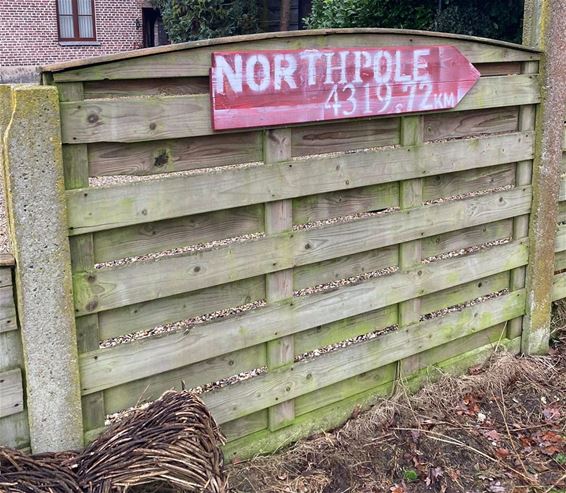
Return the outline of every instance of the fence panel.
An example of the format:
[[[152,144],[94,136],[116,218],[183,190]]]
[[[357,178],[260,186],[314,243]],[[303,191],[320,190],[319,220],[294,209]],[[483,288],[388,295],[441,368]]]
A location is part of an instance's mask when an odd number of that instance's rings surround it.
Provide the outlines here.
[[[14,266],[13,256],[3,253],[0,257],[0,445],[17,448],[28,449],[30,444],[28,422],[24,399],[22,342],[16,316],[12,270]]]
[[[230,459],[268,450],[308,433],[340,424],[353,410],[390,391],[399,375],[415,386],[431,364],[452,370],[481,361],[495,345],[519,351],[525,303],[524,267],[529,261],[526,226],[532,203],[531,170],[534,153],[533,114],[539,101],[538,52],[507,44],[480,42],[472,38],[362,30],[337,33],[257,36],[252,40],[223,40],[162,49],[156,54],[111,56],[90,64],[62,64],[44,73],[44,80],[56,84],[60,92],[67,207],[72,257],[85,433],[90,440],[104,427],[107,417],[183,384],[200,392],[230,440],[225,452]],[[453,111],[221,133],[211,130],[208,79],[212,51],[228,50],[419,45],[440,44],[457,46],[480,70],[481,80]]]

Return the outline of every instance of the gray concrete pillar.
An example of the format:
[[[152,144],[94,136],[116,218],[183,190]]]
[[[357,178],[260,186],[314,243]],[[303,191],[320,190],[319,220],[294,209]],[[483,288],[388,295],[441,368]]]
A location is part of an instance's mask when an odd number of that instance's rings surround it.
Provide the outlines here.
[[[16,277],[18,316],[22,333],[31,447],[33,452],[56,451],[78,448],[83,445],[83,434],[77,349],[72,290],[70,255],[67,228],[58,96],[55,87],[27,86],[12,86],[11,115],[4,137],[3,156],[7,202],[13,251],[16,262]]]

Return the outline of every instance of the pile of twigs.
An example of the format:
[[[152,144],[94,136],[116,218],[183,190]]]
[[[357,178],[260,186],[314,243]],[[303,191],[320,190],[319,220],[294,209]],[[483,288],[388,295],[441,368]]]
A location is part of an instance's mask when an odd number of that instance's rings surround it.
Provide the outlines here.
[[[40,454],[33,456],[26,455],[19,451],[0,447],[0,492],[6,493],[82,493],[72,468],[76,455],[72,453],[48,454]]]
[[[118,493],[127,491],[148,491],[153,488],[178,492],[199,492],[220,493],[226,491],[226,484],[223,468],[223,458],[220,445],[224,443],[224,439],[208,410],[199,398],[187,392],[170,391],[146,408],[135,410],[109,428],[80,454],[45,454],[33,456],[26,456],[17,451],[6,449],[0,450],[0,491],[14,493],[74,493],[78,492],[99,493]]]

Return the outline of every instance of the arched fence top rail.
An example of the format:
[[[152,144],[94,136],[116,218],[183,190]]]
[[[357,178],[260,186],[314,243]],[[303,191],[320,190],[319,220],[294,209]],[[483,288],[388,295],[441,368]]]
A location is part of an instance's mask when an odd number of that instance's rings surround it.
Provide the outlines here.
[[[148,77],[147,66],[152,66],[151,78],[207,76],[210,65],[210,52],[233,49],[301,49],[335,47],[354,47],[404,45],[452,45],[456,47],[475,64],[489,63],[535,61],[541,58],[541,51],[512,43],[485,38],[445,33],[411,30],[372,28],[353,28],[351,29],[326,29],[290,32],[263,33],[189,42],[132,51],[48,65],[39,69],[44,74],[52,74],[54,82],[72,82],[114,79],[138,79]]]

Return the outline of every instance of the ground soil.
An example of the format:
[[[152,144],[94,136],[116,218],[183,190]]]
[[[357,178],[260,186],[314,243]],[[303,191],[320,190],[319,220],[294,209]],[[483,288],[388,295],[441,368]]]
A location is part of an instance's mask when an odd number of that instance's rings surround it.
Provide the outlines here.
[[[444,375],[411,397],[401,386],[393,397],[379,403],[371,410],[352,419],[343,428],[314,437],[278,454],[230,466],[228,470],[232,492],[287,492],[292,493],[369,492],[404,493],[438,492],[503,493],[509,492],[566,493],[566,331],[555,332],[550,356],[544,357],[518,357],[500,354],[482,367],[472,368],[467,376],[456,378]]]

